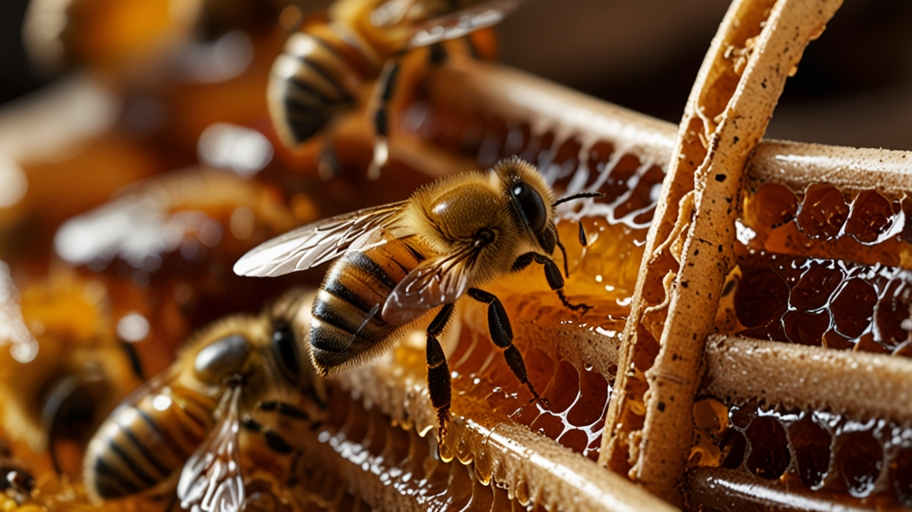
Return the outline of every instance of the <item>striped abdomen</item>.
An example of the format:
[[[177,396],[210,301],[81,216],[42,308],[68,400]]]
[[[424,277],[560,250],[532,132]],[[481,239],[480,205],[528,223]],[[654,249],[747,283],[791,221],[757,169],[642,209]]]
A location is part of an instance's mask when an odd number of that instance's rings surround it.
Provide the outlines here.
[[[88,446],[85,462],[85,479],[89,492],[103,499],[114,499],[136,494],[154,487],[178,471],[209,434],[213,424],[213,413],[217,403],[215,399],[184,388],[167,387],[159,392],[146,395],[134,405],[123,406],[107,419]]]
[[[269,110],[274,124],[284,143],[290,147],[297,147],[323,128],[338,110],[351,105],[358,84],[372,77],[377,71],[374,66],[370,65],[359,49],[346,41],[326,24],[315,24],[291,36],[286,44],[284,53],[275,60],[269,80],[268,95]]]
[[[426,257],[414,245],[402,240],[392,239],[386,243],[363,252],[350,252],[338,260],[330,269],[313,304],[310,342],[314,361],[319,371],[324,375],[353,361],[358,361],[372,349],[376,350],[383,347],[382,342],[401,326],[388,324],[381,319],[380,313],[386,300],[399,282]]]

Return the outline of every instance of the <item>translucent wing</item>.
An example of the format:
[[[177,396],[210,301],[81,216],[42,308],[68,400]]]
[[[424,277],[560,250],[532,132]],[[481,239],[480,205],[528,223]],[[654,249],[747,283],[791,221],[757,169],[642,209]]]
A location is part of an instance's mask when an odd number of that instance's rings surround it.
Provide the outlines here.
[[[415,24],[408,46],[412,48],[430,45],[442,41],[458,38],[477,30],[497,24],[504,18],[515,10],[523,0],[489,0],[472,7],[466,8],[450,14]]]
[[[184,466],[177,486],[177,498],[182,509],[194,512],[240,512],[244,508],[246,496],[240,466],[238,443],[239,418],[238,405],[241,387],[237,386],[232,389],[226,398],[227,403],[221,409],[223,414],[207,439],[191,456]]]
[[[385,303],[381,315],[384,321],[393,325],[402,325],[424,314],[431,308],[457,300],[468,288],[469,277],[483,246],[470,243],[451,254],[424,261],[411,271],[395,288]]]
[[[251,250],[237,261],[234,267],[234,272],[239,275],[250,276],[276,276],[307,269],[334,259],[350,249],[364,248],[361,244],[375,230],[389,226],[394,222],[407,202],[403,201],[341,215],[306,225],[272,239]]]

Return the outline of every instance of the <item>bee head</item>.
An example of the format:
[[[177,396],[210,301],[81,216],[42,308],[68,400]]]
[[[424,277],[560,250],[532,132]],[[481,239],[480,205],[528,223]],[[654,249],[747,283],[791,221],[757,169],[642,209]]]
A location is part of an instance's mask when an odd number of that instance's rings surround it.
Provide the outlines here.
[[[198,377],[204,382],[214,384],[236,375],[241,372],[247,360],[251,345],[247,338],[241,334],[235,333],[230,333],[209,343],[198,352],[194,360],[194,369]]]
[[[512,157],[497,164],[493,170],[500,178],[503,184],[515,217],[536,244],[547,254],[553,254],[556,242],[554,223],[553,193],[536,168],[530,164],[517,157]]]

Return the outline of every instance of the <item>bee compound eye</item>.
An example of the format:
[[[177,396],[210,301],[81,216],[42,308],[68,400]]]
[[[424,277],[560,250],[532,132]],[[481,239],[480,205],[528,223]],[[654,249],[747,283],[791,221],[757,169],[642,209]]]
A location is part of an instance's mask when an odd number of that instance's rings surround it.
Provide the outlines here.
[[[540,233],[544,229],[548,213],[544,202],[539,194],[530,186],[521,182],[512,185],[511,192],[517,203],[524,221],[533,233]]]
[[[273,343],[273,349],[280,368],[283,374],[290,382],[297,383],[300,379],[301,370],[300,359],[300,354],[297,337],[295,336],[291,325],[285,322],[281,322],[275,326],[272,337]]]
[[[249,342],[243,335],[233,334],[219,339],[200,350],[195,359],[194,368],[199,378],[205,382],[216,383],[236,372],[240,371],[248,353]]]

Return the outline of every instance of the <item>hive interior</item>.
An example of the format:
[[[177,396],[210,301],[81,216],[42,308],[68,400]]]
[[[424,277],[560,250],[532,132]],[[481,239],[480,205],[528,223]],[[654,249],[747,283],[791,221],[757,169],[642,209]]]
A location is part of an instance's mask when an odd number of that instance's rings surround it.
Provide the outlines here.
[[[51,386],[63,356],[48,348],[91,338],[88,362],[115,358],[104,353],[124,340],[133,343],[146,377],[166,367],[174,350],[191,331],[232,312],[256,310],[290,286],[318,282],[318,274],[269,281],[238,278],[229,269],[247,249],[295,225],[378,202],[400,199],[432,176],[488,166],[514,154],[536,164],[558,195],[596,189],[605,197],[566,204],[558,210],[560,237],[568,249],[567,297],[593,307],[582,315],[562,307],[538,265],[489,286],[506,306],[533,385],[549,402],[539,404],[509,370],[489,336],[483,306],[463,300],[448,355],[452,375],[454,423],[445,445],[435,450],[424,379],[422,342],[401,344],[378,365],[356,371],[333,384],[328,421],[298,436],[301,445],[291,458],[275,457],[254,437],[245,438],[249,507],[266,511],[448,508],[490,510],[580,506],[557,500],[559,484],[507,454],[507,446],[522,446],[530,456],[556,450],[573,463],[550,470],[607,471],[597,467],[624,329],[671,148],[674,128],[636,115],[595,108],[589,121],[562,117],[544,103],[538,111],[495,100],[508,86],[525,87],[570,110],[598,103],[528,77],[495,68],[440,70],[422,79],[403,101],[394,123],[393,161],[378,186],[363,178],[371,145],[363,120],[339,131],[340,177],[326,185],[318,180],[312,155],[293,155],[276,146],[276,158],[253,179],[195,167],[166,176],[162,171],[196,163],[195,145],[207,124],[226,120],[264,132],[275,143],[259,88],[285,34],[254,33],[255,64],[229,84],[145,86],[127,100],[127,110],[151,97],[178,114],[148,137],[125,117],[110,131],[81,144],[61,162],[27,161],[21,164],[33,185],[21,203],[0,213],[2,253],[11,270],[0,278],[5,326],[32,332],[42,357],[32,364],[34,379]],[[737,266],[726,282],[715,324],[715,332],[838,349],[909,356],[909,202],[903,191],[753,181],[745,189],[735,251]],[[684,483],[687,507],[724,510],[724,502],[753,503],[749,494],[718,491],[729,484],[769,485],[771,503],[789,507],[808,499],[864,507],[912,507],[912,437],[907,418],[864,418],[845,412],[726,401],[726,397],[705,397],[694,404],[695,433]],[[58,481],[47,457],[19,440],[11,451],[38,476],[37,491],[25,504],[10,502],[4,508],[93,509],[81,488],[79,439],[53,448],[71,475]],[[111,227],[102,220],[127,215],[134,230],[146,229],[170,243],[137,252],[128,235],[78,261],[51,249],[58,225],[78,214],[71,227],[100,239]],[[124,393],[138,381],[121,353],[101,381]],[[34,306],[34,296],[57,281],[59,273],[89,291],[54,292],[46,311]],[[167,496],[104,505],[109,510],[158,510],[168,504]],[[13,357],[2,361],[5,378],[13,383],[23,366]],[[146,334],[131,341],[130,322],[142,318]],[[534,445],[510,428],[542,435],[547,441]],[[646,404],[632,399],[628,405],[643,422]],[[108,200],[122,185],[156,175]],[[56,333],[49,317],[78,335]],[[577,223],[581,222],[589,245],[580,244]]]

